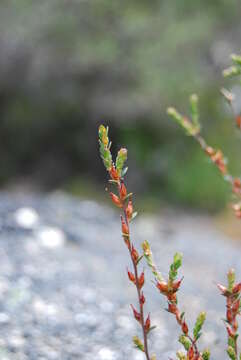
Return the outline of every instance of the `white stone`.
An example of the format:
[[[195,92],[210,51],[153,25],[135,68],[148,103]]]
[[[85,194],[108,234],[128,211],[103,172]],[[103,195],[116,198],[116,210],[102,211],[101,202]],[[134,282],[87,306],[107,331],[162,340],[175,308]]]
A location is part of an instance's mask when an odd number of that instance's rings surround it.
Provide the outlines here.
[[[15,212],[14,217],[17,224],[21,227],[27,229],[32,229],[36,227],[39,221],[39,217],[36,211],[32,208],[26,208],[20,208]]]
[[[116,354],[111,349],[107,348],[101,348],[103,349],[99,350],[98,355],[98,359],[101,360],[115,360],[116,358]]]
[[[52,227],[44,227],[37,231],[37,237],[40,243],[43,247],[46,247],[52,249],[59,247],[62,247],[64,244],[66,239],[64,234],[60,229]]]

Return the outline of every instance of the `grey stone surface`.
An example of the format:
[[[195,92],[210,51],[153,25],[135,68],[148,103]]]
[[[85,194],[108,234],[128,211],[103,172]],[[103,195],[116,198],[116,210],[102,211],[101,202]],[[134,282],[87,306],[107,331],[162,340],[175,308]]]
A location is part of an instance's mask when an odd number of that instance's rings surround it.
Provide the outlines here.
[[[118,214],[111,209],[91,201],[80,201],[60,193],[48,195],[16,195],[0,192],[0,359],[36,359],[130,360],[142,360],[144,356],[132,348],[131,337],[139,333],[138,326],[132,318],[129,304],[137,302],[135,290],[127,280],[126,267],[129,263],[128,254],[120,236],[120,228]],[[200,347],[211,346],[214,358],[226,358],[224,350],[226,342],[224,327],[221,319],[225,313],[224,299],[218,295],[214,281],[225,281],[225,273],[230,266],[235,267],[240,277],[240,247],[215,229],[213,222],[204,216],[184,213],[180,210],[172,210],[156,216],[139,216],[132,227],[134,241],[138,247],[145,238],[152,243],[157,265],[165,276],[174,253],[180,250],[184,255],[184,263],[181,273],[185,275],[182,290],[179,294],[180,307],[186,311],[186,319],[192,325],[199,311],[206,309],[208,318]],[[180,347],[177,340],[179,332],[172,316],[165,312],[165,302],[149,280],[145,290],[147,311],[151,311],[152,322],[158,327],[151,335],[150,348],[157,353],[159,359],[173,358]],[[148,279],[152,278],[143,263]]]

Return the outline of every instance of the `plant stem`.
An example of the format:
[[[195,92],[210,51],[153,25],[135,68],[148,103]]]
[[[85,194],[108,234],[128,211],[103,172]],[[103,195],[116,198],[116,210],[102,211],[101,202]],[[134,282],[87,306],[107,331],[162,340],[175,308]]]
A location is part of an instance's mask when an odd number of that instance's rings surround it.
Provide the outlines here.
[[[139,308],[141,319],[140,318],[140,323],[142,328],[144,345],[144,351],[147,360],[150,360],[149,352],[148,347],[147,334],[145,328],[145,324],[143,306],[141,300],[141,293],[138,280],[139,278],[138,270],[137,265],[133,259],[131,253],[131,246],[129,249],[130,256],[132,261],[135,277],[136,281],[135,283],[137,291],[138,297]],[[128,227],[128,231],[130,228],[129,220],[128,218],[126,210],[126,206],[124,202],[123,203],[123,212],[126,223]]]

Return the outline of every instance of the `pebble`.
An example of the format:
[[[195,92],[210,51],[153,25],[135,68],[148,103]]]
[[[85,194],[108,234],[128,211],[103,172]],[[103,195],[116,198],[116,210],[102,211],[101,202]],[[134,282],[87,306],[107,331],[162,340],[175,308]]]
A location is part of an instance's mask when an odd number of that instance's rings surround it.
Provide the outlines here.
[[[14,217],[17,224],[21,227],[27,229],[32,229],[36,227],[38,223],[39,219],[39,217],[36,211],[32,208],[20,208],[14,213]]]
[[[24,195],[20,197],[3,191],[0,195],[0,260],[0,359],[19,360],[75,360],[145,360],[144,355],[132,347],[132,336],[141,334],[139,326],[132,316],[129,304],[136,304],[136,291],[127,280],[126,267],[130,263],[119,232],[120,228],[118,214],[111,209],[91,201],[80,201],[59,192],[48,195]],[[224,358],[219,345],[226,342],[226,336],[221,319],[225,312],[224,302],[215,289],[212,281],[223,281],[229,266],[237,267],[239,276],[241,276],[239,267],[241,254],[241,249],[214,228],[211,222],[203,216],[183,213],[178,215],[174,210],[160,220],[158,216],[139,217],[132,227],[134,240],[139,245],[147,237],[153,246],[156,262],[162,273],[166,275],[174,253],[178,251],[184,252],[184,264],[180,275],[185,275],[179,303],[186,312],[186,319],[193,324],[200,310],[209,309],[207,323],[204,328],[201,346],[208,346],[212,348],[212,357]],[[147,285],[144,289],[146,297],[146,312],[150,311],[153,324],[158,327],[150,337],[151,352],[156,352],[160,360],[174,357],[181,344],[177,342],[179,331],[173,318],[165,311],[166,304],[151,282],[151,276],[143,262],[146,272]]]

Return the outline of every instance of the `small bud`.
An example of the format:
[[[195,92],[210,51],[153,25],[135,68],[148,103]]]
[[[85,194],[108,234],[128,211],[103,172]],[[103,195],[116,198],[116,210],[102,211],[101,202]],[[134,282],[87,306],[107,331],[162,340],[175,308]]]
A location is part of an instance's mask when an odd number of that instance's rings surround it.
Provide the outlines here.
[[[178,112],[175,108],[171,107],[170,106],[167,110],[167,114],[171,116],[174,120],[180,124],[182,124],[183,118],[183,116],[179,113]]]
[[[141,316],[139,312],[132,306],[134,305],[131,305],[133,312],[133,314],[136,320],[139,322],[141,321]]]
[[[207,155],[211,156],[215,155],[215,151],[211,146],[207,146],[205,149],[205,151],[207,154]]]
[[[137,264],[139,257],[139,255],[137,251],[134,247],[135,246],[132,246],[131,255],[133,260],[135,264]]]
[[[105,128],[102,124],[99,128],[99,135],[100,153],[101,157],[103,161],[104,165],[108,172],[109,170],[110,172],[112,165],[112,156],[110,150],[108,135],[108,128]]]
[[[145,323],[144,327],[146,332],[147,334],[150,329],[151,322],[150,321],[150,314],[149,314],[145,322]]]
[[[167,297],[170,302],[177,303],[177,297],[176,293],[168,293]]]
[[[238,328],[238,323],[236,319],[235,320],[233,323],[233,331],[236,332],[237,332]]]
[[[176,354],[178,359],[181,360],[186,360],[186,356],[185,355],[182,351],[178,351]]]
[[[175,314],[178,312],[177,306],[175,304],[171,303],[169,303],[168,306],[168,312]]]
[[[207,349],[203,351],[202,355],[202,359],[205,360],[209,360],[210,358],[210,351],[211,350]]]
[[[106,128],[102,125],[100,125],[99,130],[99,137],[101,142],[106,146],[107,146],[109,142],[108,137],[108,132]]]
[[[239,178],[235,178],[233,181],[233,192],[237,194],[238,194],[240,193],[241,195],[241,180]]]
[[[240,202],[238,203],[237,203],[233,205],[233,209],[235,212],[235,214],[237,218],[241,218],[241,202]]]
[[[240,299],[239,299],[233,303],[232,310],[235,314],[238,312],[240,305]]]
[[[166,294],[168,291],[168,284],[165,282],[158,282],[157,281],[156,286],[160,291],[162,294]]]
[[[227,309],[226,314],[226,318],[229,323],[232,323],[233,319],[233,315],[231,310],[229,309]]]
[[[235,178],[234,181],[235,186],[239,187],[240,189],[241,187],[241,180],[239,178]]]
[[[127,195],[127,190],[123,182],[120,187],[120,197],[123,201],[126,197]]]
[[[188,331],[188,327],[185,321],[182,323],[182,330],[185,335],[187,335],[189,330]]]
[[[116,167],[119,177],[122,175],[123,168],[124,166],[125,161],[126,163],[127,157],[127,149],[123,148],[121,148],[118,153],[116,160]]]
[[[144,278],[144,272],[142,272],[138,280],[138,284],[140,289],[143,287],[145,279]]]
[[[125,235],[129,236],[129,230],[128,226],[124,220],[122,216],[121,217],[122,230],[122,234]]]
[[[241,129],[241,116],[239,115],[237,116],[236,117],[236,124],[239,129]]]
[[[133,213],[133,204],[131,198],[128,203],[128,205],[126,209],[126,213],[129,220],[131,220]]]
[[[226,328],[228,335],[232,338],[236,337],[235,336],[235,332],[231,329],[231,327],[227,325]]]
[[[206,318],[206,314],[205,312],[201,312],[197,318],[193,331],[193,334],[195,339],[198,339],[200,335],[200,332],[204,323]]]
[[[144,305],[145,301],[145,298],[143,292],[141,292],[140,301],[141,305]]]
[[[182,279],[178,281],[176,281],[176,282],[172,284],[172,288],[174,291],[178,291],[179,288],[183,279]]]
[[[218,289],[221,291],[222,295],[227,296],[229,294],[228,289],[224,286],[220,284],[217,284]]]
[[[144,252],[145,256],[147,256],[147,257],[151,255],[152,254],[151,251],[150,246],[147,240],[145,240],[142,244],[142,248]]]
[[[181,335],[179,338],[179,342],[183,345],[186,351],[187,351],[189,350],[191,345],[190,341],[185,335]]]
[[[122,204],[118,196],[114,194],[111,192],[110,194],[112,201],[117,207],[121,208],[122,206]]]
[[[235,282],[235,273],[234,269],[230,269],[227,275],[228,281],[228,289],[231,293],[233,291],[233,287]]]
[[[136,279],[134,274],[130,271],[127,269],[127,273],[130,281],[134,283],[135,284],[136,283]]]
[[[110,175],[112,179],[118,181],[119,180],[119,176],[117,171],[114,166],[113,164],[110,170]]]
[[[137,336],[134,336],[133,338],[133,342],[136,347],[143,352],[144,352],[144,346],[141,341]]]
[[[234,285],[232,291],[233,294],[240,293],[241,289],[241,283],[237,283],[239,284]]]

